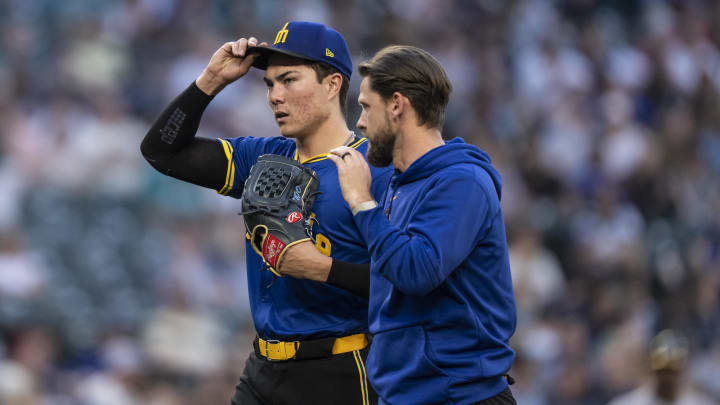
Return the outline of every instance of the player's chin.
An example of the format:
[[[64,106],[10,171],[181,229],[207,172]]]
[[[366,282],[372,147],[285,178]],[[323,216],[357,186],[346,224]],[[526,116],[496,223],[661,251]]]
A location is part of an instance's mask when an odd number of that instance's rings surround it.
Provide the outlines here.
[[[294,130],[286,124],[279,123],[278,126],[282,135],[287,138],[297,138],[298,136],[298,131]]]

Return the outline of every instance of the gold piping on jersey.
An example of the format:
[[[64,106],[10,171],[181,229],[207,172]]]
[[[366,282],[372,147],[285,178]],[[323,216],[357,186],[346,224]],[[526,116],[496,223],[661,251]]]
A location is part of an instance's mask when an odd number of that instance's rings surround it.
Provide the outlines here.
[[[228,166],[226,174],[226,178],[224,186],[219,190],[217,192],[222,195],[227,195],[232,187],[234,182],[235,166],[232,158],[233,154],[233,149],[231,144],[227,141],[222,139],[218,139],[223,147],[223,149],[228,160]]]
[[[324,153],[309,158],[303,161],[300,161],[301,164],[314,163],[326,159],[329,153]],[[368,139],[366,137],[362,137],[354,143],[347,145],[351,148],[356,149]],[[299,161],[299,155],[296,149],[293,159]]]

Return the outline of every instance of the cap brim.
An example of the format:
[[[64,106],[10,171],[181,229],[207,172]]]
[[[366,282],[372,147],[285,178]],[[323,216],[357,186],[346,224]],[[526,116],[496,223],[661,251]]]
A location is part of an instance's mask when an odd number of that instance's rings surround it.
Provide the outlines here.
[[[266,70],[268,65],[268,62],[271,56],[275,54],[282,54],[294,57],[301,59],[312,61],[316,61],[316,60],[300,54],[293,52],[285,50],[261,46],[249,46],[246,51],[246,54],[256,53],[259,54],[253,63],[252,66],[259,69]]]

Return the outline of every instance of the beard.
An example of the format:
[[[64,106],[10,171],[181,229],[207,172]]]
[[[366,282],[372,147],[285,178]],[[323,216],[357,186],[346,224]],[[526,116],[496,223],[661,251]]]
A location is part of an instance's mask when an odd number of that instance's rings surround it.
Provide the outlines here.
[[[392,163],[393,155],[396,139],[396,135],[391,128],[389,121],[389,117],[386,117],[385,125],[377,131],[373,137],[367,137],[371,138],[367,154],[368,163],[376,167],[386,167]]]

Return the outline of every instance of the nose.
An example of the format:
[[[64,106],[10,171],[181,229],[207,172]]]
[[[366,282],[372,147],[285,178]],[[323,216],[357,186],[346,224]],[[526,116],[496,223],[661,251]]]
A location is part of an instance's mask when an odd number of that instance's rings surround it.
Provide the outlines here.
[[[279,90],[279,86],[273,86],[268,88],[268,94],[267,96],[270,103],[272,105],[282,104],[284,101],[284,94],[280,88]]]
[[[356,124],[357,128],[363,131],[366,129],[366,119],[364,111],[360,116]]]

